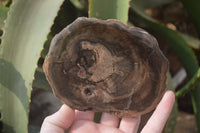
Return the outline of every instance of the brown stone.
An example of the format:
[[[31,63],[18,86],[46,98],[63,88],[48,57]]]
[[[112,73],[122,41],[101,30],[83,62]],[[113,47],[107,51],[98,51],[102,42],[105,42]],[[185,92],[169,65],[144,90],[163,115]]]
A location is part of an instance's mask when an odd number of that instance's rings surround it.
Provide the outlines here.
[[[101,112],[107,112],[119,117],[130,117],[146,113],[154,109],[161,99],[166,88],[168,69],[168,61],[159,48],[156,39],[145,31],[139,28],[133,27],[129,27],[116,20],[101,20],[93,18],[88,18],[80,17],[55,36],[51,44],[50,49],[43,66],[46,76],[51,86],[56,97],[72,108],[85,111],[86,110],[91,110]]]

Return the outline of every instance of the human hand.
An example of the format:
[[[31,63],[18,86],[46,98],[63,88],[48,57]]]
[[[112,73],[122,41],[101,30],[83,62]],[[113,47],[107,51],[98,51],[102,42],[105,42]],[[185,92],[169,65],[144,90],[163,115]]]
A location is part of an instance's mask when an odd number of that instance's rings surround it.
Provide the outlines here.
[[[42,125],[40,133],[64,133],[64,131],[68,129],[68,133],[135,133],[137,132],[140,121],[140,116],[131,118],[124,118],[120,119],[107,113],[103,113],[100,122],[101,123],[97,123],[93,122],[94,116],[94,112],[90,111],[83,112],[83,111],[72,110],[71,108],[66,105],[64,105],[60,108],[61,109],[52,115],[47,117],[46,117]],[[141,132],[144,133],[161,133],[169,116],[173,106],[175,99],[174,93],[171,91],[167,91],[158,105],[156,109],[144,127]]]

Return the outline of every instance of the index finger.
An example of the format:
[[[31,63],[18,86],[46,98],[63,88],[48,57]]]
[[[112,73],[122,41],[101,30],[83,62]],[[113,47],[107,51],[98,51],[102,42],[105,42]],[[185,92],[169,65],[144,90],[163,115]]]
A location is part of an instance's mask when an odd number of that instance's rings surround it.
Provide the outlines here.
[[[161,101],[158,105],[156,109],[151,117],[148,121],[144,128],[143,129],[141,133],[150,133],[148,132],[157,133],[161,133],[169,116],[171,111],[173,107],[173,105],[175,101],[175,97],[173,92],[171,91],[167,91],[163,97]]]
[[[53,133],[64,133],[64,131],[70,127],[73,122],[75,118],[75,111],[71,109],[71,108],[66,105],[63,105],[57,112],[50,116],[46,117],[42,125],[40,133],[48,133],[52,132]]]

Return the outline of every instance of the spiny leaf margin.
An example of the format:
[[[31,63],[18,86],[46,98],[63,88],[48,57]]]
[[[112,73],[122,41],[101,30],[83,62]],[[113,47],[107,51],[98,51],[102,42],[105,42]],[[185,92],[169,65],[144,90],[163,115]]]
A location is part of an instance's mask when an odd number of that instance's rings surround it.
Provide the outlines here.
[[[7,14],[9,9],[6,7],[2,5],[0,5],[0,29],[1,31],[4,26],[4,22],[7,17]]]
[[[33,77],[37,62],[44,43],[46,39],[47,35],[55,17],[63,1],[64,0],[56,0],[58,1],[51,0],[47,0],[43,1],[39,0],[15,0],[12,5],[10,9],[10,14],[8,15],[7,22],[5,25],[5,34],[2,40],[2,45],[0,51],[0,104],[1,120],[3,123],[3,132],[8,133],[23,133],[28,132],[28,118],[30,97]]]

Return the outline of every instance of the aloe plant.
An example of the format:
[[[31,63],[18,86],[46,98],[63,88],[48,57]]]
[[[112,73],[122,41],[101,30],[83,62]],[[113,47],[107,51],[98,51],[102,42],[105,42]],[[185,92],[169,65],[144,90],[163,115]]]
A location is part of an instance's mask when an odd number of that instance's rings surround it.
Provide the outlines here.
[[[96,0],[90,0],[89,3],[89,17],[93,17],[103,19],[117,19],[126,24],[127,24],[128,19],[128,15],[129,3],[130,0],[108,0],[100,0],[102,1]]]
[[[61,0],[60,1],[48,0],[44,1],[36,0],[15,0],[12,4],[5,24],[5,28],[0,49],[0,102],[1,122],[3,123],[3,127],[2,132],[9,133],[23,133],[27,132],[28,124],[28,118],[30,99],[31,90],[32,86],[32,82],[34,73],[37,66],[37,62],[40,55],[40,51],[42,50],[44,42],[46,39],[50,28],[62,2]]]
[[[7,13],[9,9],[7,7],[0,5],[0,27],[1,31],[4,25],[4,22],[7,16]]]
[[[136,2],[135,3],[131,3],[132,10],[133,10],[135,14],[135,18],[138,22],[143,28],[145,27],[150,30],[154,32],[159,34],[171,46],[176,53],[185,69],[186,69],[187,75],[190,79],[190,80],[180,91],[176,92],[176,94],[177,98],[189,92],[191,92],[192,101],[194,113],[196,116],[197,125],[200,132],[200,96],[199,79],[198,81],[199,75],[199,66],[198,62],[197,57],[194,52],[189,46],[192,46],[188,43],[194,43],[197,39],[193,37],[188,37],[188,35],[185,35],[176,31],[174,31],[168,28],[163,24],[156,21],[145,13],[144,11],[145,11],[144,7]],[[198,43],[194,44],[198,47]]]
[[[171,46],[175,51],[186,70],[190,80],[181,90],[176,92],[177,99],[187,93],[191,93],[193,104],[194,114],[196,115],[197,123],[200,132],[200,84],[199,80],[200,70],[198,62],[198,57],[194,54],[194,49],[199,50],[200,48],[200,43],[199,39],[170,29],[163,24],[156,21],[145,13],[145,8],[151,8],[175,1],[173,0],[150,1],[145,5],[143,0],[88,0],[79,1],[77,0],[66,0],[62,7],[63,0],[14,0],[13,2],[10,0],[5,0],[4,5],[0,5],[0,40],[1,38],[0,50],[0,122],[2,126],[0,132],[7,133],[24,133],[28,132],[28,120],[30,99],[32,87],[39,88],[51,91],[51,88],[45,78],[42,68],[42,62],[37,63],[39,58],[45,58],[51,40],[55,34],[79,16],[87,16],[87,5],[89,8],[89,17],[95,17],[101,19],[118,19],[126,25],[128,21],[134,24],[138,22],[139,26],[160,34]],[[183,4],[188,11],[190,16],[194,23],[199,34],[199,17],[200,11],[197,5],[200,3],[196,0],[189,1],[181,0]],[[176,121],[177,105],[175,105],[171,116],[165,128],[165,132],[172,132]],[[173,88],[171,80],[169,78],[168,88]],[[98,113],[96,119],[98,121],[100,117]],[[135,15],[128,15],[130,6],[130,14],[132,13]]]

